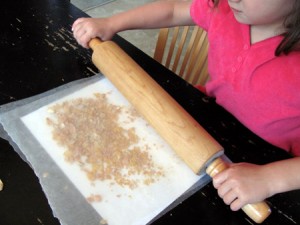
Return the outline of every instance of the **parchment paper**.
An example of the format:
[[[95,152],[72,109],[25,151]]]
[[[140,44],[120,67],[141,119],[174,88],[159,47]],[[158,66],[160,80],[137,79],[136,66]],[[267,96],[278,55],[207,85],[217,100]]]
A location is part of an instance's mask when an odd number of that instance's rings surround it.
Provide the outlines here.
[[[88,97],[97,92],[110,93],[110,99],[112,104],[131,107],[127,101],[106,78],[100,74],[90,78],[83,79],[62,86],[37,96],[5,105],[0,107],[0,120],[2,127],[7,133],[2,134],[3,138],[7,139],[24,160],[29,163],[38,177],[54,214],[60,221],[62,225],[74,225],[78,224],[97,225],[104,219],[109,225],[138,225],[147,224],[159,217],[205,185],[209,180],[208,175],[196,176],[177,156],[168,145],[143,119],[139,119],[135,127],[146,142],[150,145],[160,146],[161,150],[158,155],[154,152],[152,156],[159,165],[163,167],[167,175],[151,186],[143,186],[133,190],[116,186],[113,190],[104,182],[91,183],[78,166],[67,163],[63,158],[63,152],[51,138],[51,133],[43,118],[47,115],[47,110],[50,105],[63,101],[80,97]],[[101,202],[88,203],[87,196],[99,194],[104,197]]]

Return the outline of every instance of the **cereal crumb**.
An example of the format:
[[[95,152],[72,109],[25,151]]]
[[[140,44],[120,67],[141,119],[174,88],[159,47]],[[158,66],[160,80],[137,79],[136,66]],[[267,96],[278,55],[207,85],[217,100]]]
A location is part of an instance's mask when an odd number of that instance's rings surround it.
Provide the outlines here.
[[[101,202],[102,200],[102,196],[101,195],[97,195],[94,194],[90,195],[88,198],[87,196],[87,201],[90,203],[97,202]]]
[[[49,173],[48,172],[44,172],[43,174],[43,178],[47,178],[49,175]]]
[[[108,223],[107,222],[105,219],[101,219],[100,221],[100,225],[104,225]]]
[[[4,186],[4,185],[1,179],[0,180],[0,191],[2,191]]]

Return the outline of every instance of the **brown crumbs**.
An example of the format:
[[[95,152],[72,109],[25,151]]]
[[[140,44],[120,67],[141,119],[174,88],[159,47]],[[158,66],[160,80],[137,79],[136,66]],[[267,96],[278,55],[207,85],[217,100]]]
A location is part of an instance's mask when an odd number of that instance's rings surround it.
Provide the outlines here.
[[[91,195],[90,196],[86,198],[89,203],[100,202],[102,201],[102,196],[100,195],[93,194]]]
[[[139,137],[137,136],[134,128],[126,129],[121,126],[118,121],[123,107],[109,104],[106,95],[97,93],[92,98],[79,98],[61,103],[55,105],[48,110],[52,114],[46,119],[48,125],[52,127],[52,132],[53,138],[58,144],[66,149],[64,153],[65,160],[71,163],[77,163],[86,174],[91,181],[101,180],[102,181],[108,181],[134,189],[140,184],[149,185],[155,182],[160,177],[164,175],[162,169],[155,166],[150,155],[147,151],[149,150],[149,146],[138,147],[134,146],[139,142]],[[136,110],[128,110],[130,121],[138,116]]]

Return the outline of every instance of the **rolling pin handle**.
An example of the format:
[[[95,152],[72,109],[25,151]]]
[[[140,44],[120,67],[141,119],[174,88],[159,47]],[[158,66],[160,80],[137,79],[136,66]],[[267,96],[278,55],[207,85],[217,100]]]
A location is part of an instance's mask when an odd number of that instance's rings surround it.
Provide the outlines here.
[[[270,206],[269,208],[268,204],[264,201],[261,202],[252,204],[248,204],[243,207],[242,208],[242,209],[253,221],[257,223],[261,223],[270,215],[271,211]],[[220,157],[216,159],[206,168],[206,173],[212,177],[213,177],[227,168],[228,168],[228,165]]]
[[[104,43],[98,38],[95,38],[91,39],[89,43],[89,47],[93,50],[95,50],[96,46],[102,43]]]

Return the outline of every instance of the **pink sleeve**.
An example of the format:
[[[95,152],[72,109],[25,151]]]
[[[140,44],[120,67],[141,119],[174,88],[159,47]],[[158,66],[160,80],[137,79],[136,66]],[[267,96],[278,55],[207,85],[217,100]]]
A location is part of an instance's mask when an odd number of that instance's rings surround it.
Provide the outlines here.
[[[192,5],[191,3],[190,13],[193,20],[196,24],[206,30],[208,30],[209,25],[213,8],[213,4],[212,0],[193,0]]]

